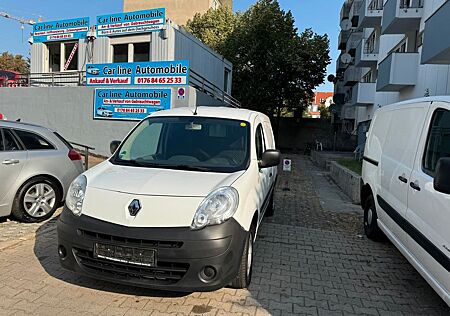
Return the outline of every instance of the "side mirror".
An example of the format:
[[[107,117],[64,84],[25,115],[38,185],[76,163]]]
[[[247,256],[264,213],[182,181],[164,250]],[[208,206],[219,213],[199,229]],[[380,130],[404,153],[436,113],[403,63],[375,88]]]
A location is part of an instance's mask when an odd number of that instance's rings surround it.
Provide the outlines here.
[[[434,180],[434,189],[439,192],[447,194],[450,194],[450,158],[442,158],[438,161],[436,169],[436,174]]]
[[[110,150],[111,154],[114,154],[120,145],[121,143],[121,141],[115,140],[110,143]]]
[[[280,164],[281,160],[281,155],[280,151],[271,149],[267,150],[263,153],[262,158],[259,162],[259,167],[260,169],[265,168],[277,166]]]

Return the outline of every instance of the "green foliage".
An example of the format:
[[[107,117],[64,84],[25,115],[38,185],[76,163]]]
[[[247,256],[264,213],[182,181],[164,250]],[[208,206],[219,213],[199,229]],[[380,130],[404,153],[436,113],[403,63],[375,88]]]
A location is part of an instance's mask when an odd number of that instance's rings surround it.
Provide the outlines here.
[[[331,119],[331,113],[329,107],[328,107],[325,105],[320,105],[319,108],[320,113],[321,117],[321,119],[327,119],[327,120]]]
[[[277,0],[259,0],[246,12],[233,15],[228,9],[211,10],[203,15],[196,15],[193,20],[188,23],[188,29],[201,40],[215,49],[233,63],[233,96],[240,100],[243,107],[258,110],[272,116],[281,117],[282,109],[296,109],[301,113],[308,104],[312,98],[314,89],[324,81],[327,66],[330,62],[329,51],[329,40],[327,35],[319,35],[308,29],[299,34],[295,26],[295,22],[291,12],[282,10]]]
[[[342,158],[344,159],[340,159],[336,162],[342,166],[360,175],[362,174],[362,162],[354,159],[352,158]]]
[[[229,7],[225,6],[222,6],[217,9],[209,9],[206,13],[202,15],[198,13],[195,15],[193,19],[187,22],[186,29],[207,45],[219,52],[224,51],[224,46],[229,38],[236,28],[239,15],[233,13]]]
[[[28,73],[29,71],[29,61],[25,59],[22,55],[14,55],[7,52],[3,52],[0,56],[0,69],[3,70],[7,70],[16,71],[22,73]]]

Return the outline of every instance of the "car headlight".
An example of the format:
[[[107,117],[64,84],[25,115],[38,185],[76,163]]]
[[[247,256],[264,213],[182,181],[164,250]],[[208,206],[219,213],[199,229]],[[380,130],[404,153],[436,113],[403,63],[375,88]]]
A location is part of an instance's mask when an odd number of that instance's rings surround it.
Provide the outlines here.
[[[66,198],[66,206],[72,211],[74,215],[81,216],[83,203],[85,195],[87,184],[87,179],[84,175],[80,175],[72,182],[68,190]]]
[[[195,214],[191,225],[191,229],[198,230],[210,225],[221,224],[233,216],[237,209],[239,202],[239,196],[237,190],[231,187],[222,187],[212,192],[202,201]]]

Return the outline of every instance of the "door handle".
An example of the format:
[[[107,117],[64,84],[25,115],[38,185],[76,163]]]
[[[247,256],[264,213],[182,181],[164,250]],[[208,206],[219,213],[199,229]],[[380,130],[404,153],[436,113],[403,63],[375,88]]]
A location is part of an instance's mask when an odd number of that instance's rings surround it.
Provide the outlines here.
[[[269,177],[272,177],[274,175],[271,173],[269,173]]]
[[[2,163],[2,164],[7,165],[12,165],[19,164],[20,161],[16,159],[6,159],[8,160],[4,160]]]
[[[411,182],[410,184],[411,188],[412,188],[417,191],[421,191],[421,189],[419,185],[420,184],[414,183],[416,182]]]
[[[398,178],[401,182],[406,183],[409,181],[403,176],[399,176]]]

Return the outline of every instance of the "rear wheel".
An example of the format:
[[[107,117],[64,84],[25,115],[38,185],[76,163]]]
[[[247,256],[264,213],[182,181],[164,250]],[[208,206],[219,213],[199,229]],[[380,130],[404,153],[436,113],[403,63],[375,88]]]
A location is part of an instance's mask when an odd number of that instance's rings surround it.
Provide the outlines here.
[[[12,212],[12,216],[19,221],[31,223],[32,222],[40,222],[49,219],[54,213],[61,203],[61,194],[57,185],[52,181],[43,177],[38,177],[29,181],[22,186],[16,196],[13,205]]]
[[[243,289],[248,287],[251,283],[253,260],[253,250],[255,234],[255,229],[256,228],[252,227],[247,237],[240,263],[239,270],[237,277],[231,282],[231,287],[237,289]]]
[[[364,211],[364,229],[366,236],[370,239],[375,241],[379,241],[383,239],[384,235],[378,225],[377,220],[378,219],[376,210],[375,201],[373,195],[370,195],[367,199],[365,204]]]

